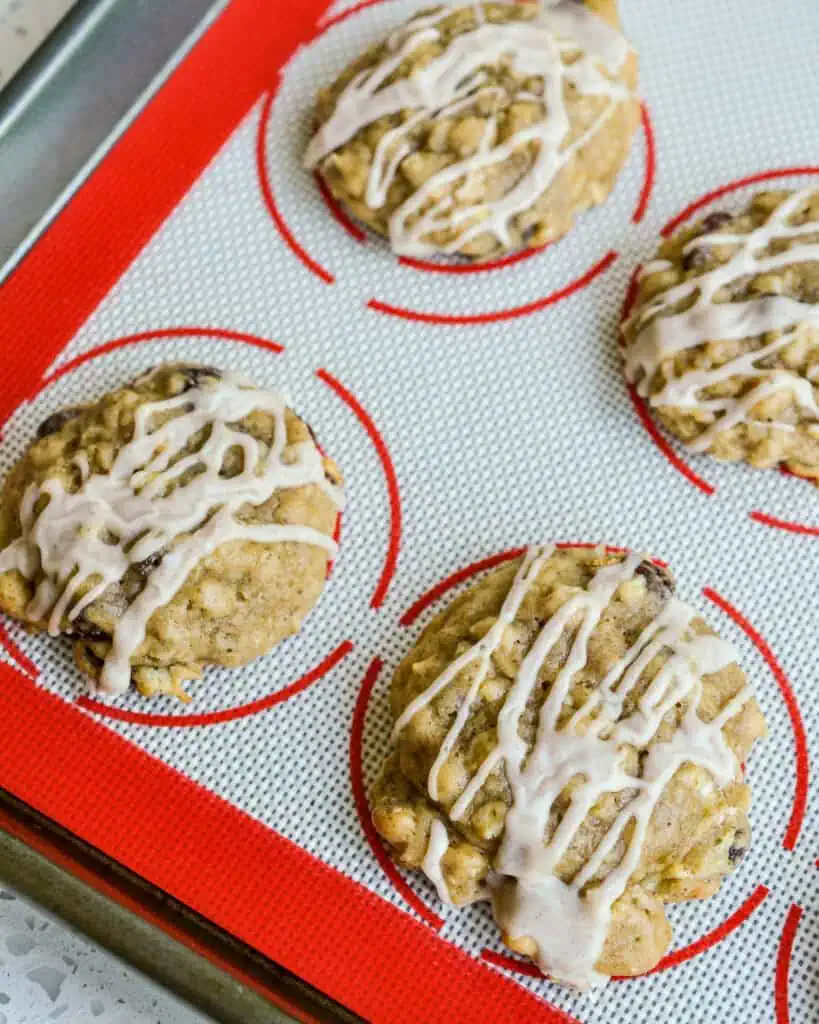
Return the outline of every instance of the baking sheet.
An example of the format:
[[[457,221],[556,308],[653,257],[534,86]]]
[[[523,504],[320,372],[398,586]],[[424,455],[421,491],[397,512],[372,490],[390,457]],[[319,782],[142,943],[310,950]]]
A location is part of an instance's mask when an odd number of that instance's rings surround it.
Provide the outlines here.
[[[625,30],[642,54],[643,125],[612,199],[583,218],[568,238],[534,257],[466,274],[402,262],[331,209],[301,164],[315,91],[366,45],[420,6],[410,0],[335,5],[313,29],[306,11],[293,14],[306,41],[279,75],[273,62],[242,119],[163,224],[75,332],[78,302],[59,319],[66,283],[40,258],[66,343],[47,366],[18,365],[7,389],[16,406],[4,428],[2,471],[13,462],[43,417],[62,405],[103,391],[161,359],[194,358],[244,371],[262,384],[286,386],[349,482],[340,557],[323,597],[300,635],[241,672],[209,671],[189,706],[129,697],[105,708],[89,701],[65,647],[8,625],[7,672],[0,677],[0,782],[371,1020],[508,1020],[518,1011],[546,1021],[654,1021],[658,1003],[675,1022],[809,1020],[819,1015],[816,825],[808,774],[819,710],[811,683],[818,624],[819,509],[815,489],[795,478],[689,457],[670,439],[649,429],[623,384],[615,333],[636,265],[651,255],[661,231],[702,197],[721,191],[701,208],[739,208],[763,178],[793,186],[813,180],[819,111],[811,101],[814,71],[810,26],[818,21],[810,0],[713,4],[692,0],[683,7],[623,1]],[[492,560],[539,539],[641,547],[670,561],[684,596],[739,648],[769,722],[772,736],[750,759],[755,840],[741,868],[708,903],[672,908],[675,944],[659,974],[612,984],[592,999],[566,992],[506,959],[486,909],[444,910],[425,881],[392,869],[368,829],[364,796],[387,747],[389,674],[434,612]],[[61,751],[75,795],[71,803],[49,772],[25,763],[22,739],[35,723],[42,729],[69,728],[84,757]],[[190,861],[219,857],[219,877],[202,880],[178,864],[183,840],[167,834],[167,810],[150,801],[149,778],[191,807]],[[134,178],[118,176],[115,149],[106,181],[104,235],[131,232]],[[96,757],[101,777],[113,763],[121,800],[138,808],[132,821],[88,812],[112,787],[93,772]],[[285,899],[270,876],[246,877],[258,844],[271,868],[298,865]],[[232,4],[233,30],[273,31],[260,3]],[[160,168],[198,144],[169,132]],[[4,290],[16,309],[38,300],[12,279]],[[201,44],[230,59],[213,34],[228,31],[219,21]],[[323,903],[324,885],[350,902]],[[89,212],[73,214],[82,240]],[[401,963],[378,959],[394,947]]]

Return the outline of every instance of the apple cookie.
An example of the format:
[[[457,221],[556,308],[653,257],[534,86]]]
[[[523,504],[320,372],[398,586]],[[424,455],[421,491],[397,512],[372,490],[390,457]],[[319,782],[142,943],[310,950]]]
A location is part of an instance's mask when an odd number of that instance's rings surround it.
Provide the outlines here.
[[[242,376],[199,365],[171,364],[157,367],[95,402],[60,410],[43,422],[34,441],[11,472],[0,496],[0,609],[33,629],[71,637],[76,661],[99,693],[123,693],[133,682],[142,694],[171,693],[184,697],[183,681],[200,677],[204,665],[241,666],[295,632],[320,595],[336,545],[332,538],[342,497],[340,472],[320,451],[307,425],[290,409],[283,394],[258,388]]]
[[[395,747],[373,792],[373,821],[399,865],[425,871],[446,901],[461,905],[486,898],[509,948],[534,960],[553,979],[585,989],[602,983],[610,976],[643,974],[659,962],[672,940],[664,904],[712,896],[748,850],[750,792],[740,767],[757,739],[765,734],[765,721],[732,647],[715,634],[695,611],[676,597],[672,574],[643,555],[537,547],[483,577],[434,619],[396,671],[391,690]]]

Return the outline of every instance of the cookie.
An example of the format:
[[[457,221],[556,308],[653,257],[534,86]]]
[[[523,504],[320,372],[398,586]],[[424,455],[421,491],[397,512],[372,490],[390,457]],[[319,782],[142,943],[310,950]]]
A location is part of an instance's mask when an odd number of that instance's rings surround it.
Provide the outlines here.
[[[77,664],[100,693],[123,693],[132,681],[142,694],[173,693],[184,697],[183,681],[200,677],[204,665],[241,666],[297,631],[319,596],[336,546],[333,537],[342,495],[339,471],[320,451],[308,427],[289,407],[282,393],[257,388],[244,377],[205,366],[172,363],[155,368],[95,402],[60,410],[41,423],[36,439],[10,473],[0,497],[0,609],[32,628],[71,637]]]
[[[706,452],[721,460],[744,461],[761,468],[782,465],[797,474],[819,480],[819,189],[761,192],[741,214],[713,213],[663,243],[655,260],[642,271],[636,307],[622,329],[626,374],[666,427],[694,452]]]
[[[425,871],[447,901],[457,905],[488,899],[507,946],[532,959],[552,978],[584,989],[602,983],[607,976],[643,974],[657,964],[672,940],[664,904],[712,896],[748,849],[750,792],[740,767],[757,739],[766,733],[764,719],[731,646],[716,636],[694,610],[677,598],[671,572],[642,555],[537,547],[485,576],[434,619],[396,671],[391,689],[395,747],[373,791],[373,821],[399,865]]]
[[[567,233],[577,213],[606,199],[626,159],[639,117],[636,56],[619,32],[614,0],[564,1],[554,5],[486,2],[458,8],[439,6],[421,12],[353,63],[317,101],[316,132],[305,154],[305,165],[321,174],[334,196],[361,221],[388,239],[394,252],[415,257],[444,254],[484,259],[517,249],[541,247]]]

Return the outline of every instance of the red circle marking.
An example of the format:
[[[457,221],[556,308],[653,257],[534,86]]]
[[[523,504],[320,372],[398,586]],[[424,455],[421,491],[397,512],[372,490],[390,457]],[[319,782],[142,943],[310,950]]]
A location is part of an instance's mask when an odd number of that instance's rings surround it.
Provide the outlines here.
[[[782,933],[778,950],[775,977],[775,986],[774,993],[777,1024],[790,1024],[791,1020],[789,1008],[789,977],[792,952],[796,934],[803,912],[802,908],[794,903],[788,911]]]
[[[628,384],[627,388],[630,399],[640,421],[656,446],[672,466],[695,486],[705,494],[711,497],[717,489],[698,474],[676,453],[671,445],[666,439],[651,415],[646,404],[633,385]]]
[[[642,268],[642,264],[638,264],[633,271],[630,278],[620,317],[620,325],[628,318],[636,302],[639,290],[639,278]],[[623,341],[618,332],[618,344],[623,348]]]
[[[706,207],[716,200],[741,189],[751,185],[781,178],[803,175],[814,175],[819,174],[819,166],[809,165],[774,169],[761,172],[735,180],[706,193],[691,203],[669,221],[661,230],[662,236],[666,238],[673,234],[676,229],[702,209]]]
[[[550,306],[585,288],[596,278],[609,269],[619,256],[613,249],[581,276],[566,286],[540,299],[528,304],[503,310],[477,314],[444,314],[417,311],[389,304],[374,298],[367,303],[369,308],[381,313],[417,322],[445,325],[475,325],[503,321],[532,314]]]
[[[374,447],[380,461],[386,484],[390,511],[390,531],[387,551],[381,574],[371,599],[371,607],[378,608],[382,605],[395,573],[401,544],[402,524],[401,498],[397,477],[390,454],[381,434],[369,414],[351,392],[336,378],[323,368],[316,371],[316,376],[332,389],[351,410],[361,424]]]
[[[701,938],[678,950],[672,952],[664,957],[647,975],[655,974],[683,963],[695,957],[716,945],[742,925],[760,905],[769,894],[769,888],[760,884],[738,909],[721,924]],[[626,978],[620,978],[616,980],[631,980]]]
[[[644,100],[641,104],[641,124],[644,134],[646,154],[644,181],[631,222],[636,224],[642,222],[646,214],[653,190],[656,178],[656,169],[657,165],[655,136],[649,108]]]
[[[426,272],[457,276],[470,275],[503,269],[529,259],[544,252],[550,245],[532,249],[525,249],[495,260],[476,263],[464,262],[448,263],[402,256],[397,260],[401,265]],[[656,176],[656,144],[650,114],[647,106],[644,102],[641,106],[641,123],[645,137],[646,165],[644,181],[632,219],[632,223],[639,223],[643,220],[649,204]],[[315,177],[322,197],[331,215],[352,238],[361,244],[367,242],[367,234],[349,215],[343,207],[334,197],[322,176],[316,172]]]
[[[18,646],[11,637],[4,623],[0,620],[0,644],[18,668],[35,680],[39,677],[39,669]]]
[[[372,821],[363,776],[362,749],[365,717],[372,691],[380,673],[383,663],[376,657],[370,664],[363,680],[354,708],[350,741],[350,765],[351,781],[356,808],[361,826],[371,850],[387,878],[409,906],[436,931],[442,928],[444,921],[427,906],[404,879],[387,853]]]
[[[481,960],[496,967],[529,977],[542,979],[546,977],[534,964],[503,955],[486,948],[481,953]],[[557,1020],[562,1024],[581,1024],[578,1020],[565,1012],[555,1008],[555,1012],[560,1015]]]
[[[778,467],[778,471],[784,476],[791,477],[797,479],[802,480],[815,486],[819,484],[819,478],[813,476],[801,474],[794,471],[783,465],[783,466]]]
[[[342,529],[343,515],[342,511],[338,511],[332,538],[338,549],[340,542]],[[327,581],[331,578],[335,565],[335,559],[330,559],[327,564],[326,575]]]
[[[319,32],[314,37],[314,39],[325,33],[330,29],[365,9],[381,4],[385,0],[363,0],[352,7],[337,14],[323,22],[320,26]]]
[[[155,714],[131,711],[111,706],[88,697],[81,697],[76,701],[77,705],[102,717],[134,724],[158,727],[187,728],[215,725],[255,715],[286,701],[314,684],[326,675],[352,651],[354,644],[348,640],[342,643],[320,663],[293,683],[265,697],[247,704],[214,712],[189,715]]]
[[[256,144],[256,160],[260,186],[265,205],[282,239],[302,264],[316,276],[327,284],[334,284],[335,276],[315,260],[297,240],[278,208],[267,168],[266,142],[270,118],[274,101],[281,83],[280,73],[275,84],[264,100],[258,128]]]
[[[339,510],[337,513],[333,532],[332,539],[338,549],[340,545],[343,521],[343,511]],[[335,565],[335,559],[331,559],[327,561],[326,574],[326,581],[331,578]],[[316,440],[316,446],[322,458],[327,459],[327,454],[322,445]]]
[[[521,960],[511,956],[497,952],[487,947],[481,951],[481,959],[497,967],[528,977],[543,979],[548,978],[533,962]]]
[[[758,885],[751,895],[745,900],[736,911],[721,924],[699,939],[663,957],[653,969],[643,974],[630,977],[613,977],[613,981],[632,981],[659,973],[679,965],[697,956],[718,944],[741,926],[759,906],[769,894],[769,890],[763,885]],[[485,948],[481,954],[482,959],[506,970],[513,971],[528,977],[543,978],[544,974],[535,964]]]
[[[819,526],[806,524],[773,516],[759,510],[754,510],[748,514],[752,520],[766,526],[801,535],[819,537]],[[779,471],[782,475],[804,481],[815,487],[819,487],[819,480],[795,472],[784,466],[780,466]]]
[[[361,228],[348,216],[343,208],[333,195],[324,178],[316,171],[314,177],[321,196],[331,215],[343,229],[359,244],[364,244],[367,240],[366,232]]]
[[[697,473],[679,456],[663,434],[652,416],[646,403],[634,386],[626,382],[628,394],[639,420],[655,445],[668,462],[681,474],[706,495],[711,496],[717,489]],[[643,265],[638,264],[632,273],[627,290],[621,315],[621,324],[627,319],[635,305],[639,289],[639,275]],[[622,348],[622,339],[617,340]]]
[[[462,582],[485,570],[492,568],[523,555],[526,551],[526,547],[518,547],[474,562],[448,576],[421,595],[417,600],[403,615],[398,622],[402,626],[411,626],[427,608],[436,602],[447,592]]]
[[[782,845],[785,850],[792,851],[796,846],[805,816],[808,796],[809,780],[809,757],[805,729],[795,694],[788,678],[772,650],[762,636],[742,613],[726,599],[712,588],[704,587],[703,595],[728,615],[750,640],[762,656],[772,673],[789,715],[794,741],[796,768],[796,782],[792,810]]]
[[[510,254],[497,260],[478,263],[460,262],[445,263],[402,256],[397,259],[400,265],[426,272],[457,276],[470,275],[505,268],[527,260],[544,252],[549,245],[531,249],[527,249]],[[365,244],[368,238],[367,233],[357,225],[331,193],[327,184],[320,174],[316,173],[316,178],[321,195],[331,215],[350,236],[358,243]]]
[[[802,535],[819,537],[819,526],[810,525],[770,515],[759,510],[755,510],[749,513],[749,518],[761,524],[788,532]],[[779,472],[784,476],[803,481],[819,489],[819,479],[797,473],[784,466],[779,466]]]
[[[426,272],[453,275],[472,275],[505,268],[527,260],[544,252],[548,249],[549,245],[521,250],[495,260],[476,263],[446,263],[403,256],[399,257],[398,261],[401,265]]]
[[[92,349],[57,367],[54,371],[43,378],[39,386],[38,393],[62,377],[95,358],[130,345],[162,339],[171,339],[193,337],[205,337],[219,340],[238,341],[279,354],[284,351],[284,346],[271,340],[251,334],[226,329],[189,326],[182,326],[146,331],[124,336],[107,342]]]
[[[424,611],[441,598],[444,594],[466,580],[485,570],[490,569],[521,556],[526,552],[527,547],[516,547],[474,562],[448,576],[422,594],[400,618],[399,624],[404,627],[412,625]],[[589,542],[559,542],[554,545],[557,549],[581,549],[590,550],[600,545]],[[622,553],[628,550],[619,546],[605,545],[606,553]],[[669,564],[659,558],[652,558],[654,563],[665,568]]]
[[[752,185],[787,177],[819,174],[819,165],[806,165],[767,170],[735,180],[706,193],[688,205],[662,228],[660,233],[665,238],[670,237],[678,228],[701,210],[722,197]],[[665,439],[651,416],[643,399],[629,386],[630,397],[640,419],[655,443],[676,469],[707,494],[712,494],[717,490],[691,469],[675,452]],[[819,536],[819,526],[807,525],[776,517],[756,509],[748,514],[751,519],[767,526],[802,535]],[[632,275],[623,309],[621,323],[629,314],[637,298],[639,265]]]
[[[783,519],[769,515],[758,510],[755,510],[749,513],[749,517],[754,521],[766,526],[797,534],[811,536],[819,537],[819,526],[814,526]]]

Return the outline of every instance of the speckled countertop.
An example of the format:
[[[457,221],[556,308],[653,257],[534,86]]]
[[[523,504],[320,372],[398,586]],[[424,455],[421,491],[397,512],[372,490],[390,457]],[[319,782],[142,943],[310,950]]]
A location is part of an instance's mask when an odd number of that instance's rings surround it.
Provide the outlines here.
[[[0,88],[7,83],[71,8],[75,6],[78,0],[0,0]]]
[[[75,931],[29,900],[2,885],[0,889],[0,1024],[46,1024],[57,1019],[69,1024],[212,1024],[212,1019],[189,1007],[140,973]]]

